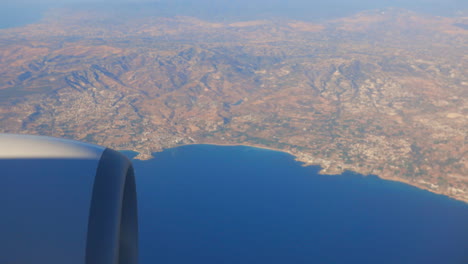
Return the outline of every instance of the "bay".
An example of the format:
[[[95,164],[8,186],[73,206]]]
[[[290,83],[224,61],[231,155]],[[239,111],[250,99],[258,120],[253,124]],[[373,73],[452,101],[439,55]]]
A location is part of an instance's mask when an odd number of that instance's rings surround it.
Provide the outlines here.
[[[374,176],[364,176],[348,172],[342,175],[330,176],[319,175],[317,166],[304,167],[289,154],[244,146],[226,147],[207,145],[191,145],[166,150],[155,154],[155,158],[147,161],[134,160],[138,187],[140,234],[140,263],[176,264],[181,263],[434,263],[458,264],[468,263],[468,205],[444,196],[431,193],[402,183],[387,181]]]

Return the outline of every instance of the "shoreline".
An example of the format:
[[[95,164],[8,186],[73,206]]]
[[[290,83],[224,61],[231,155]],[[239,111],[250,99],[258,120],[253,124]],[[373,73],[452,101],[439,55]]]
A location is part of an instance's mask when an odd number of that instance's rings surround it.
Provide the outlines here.
[[[414,182],[401,178],[389,176],[389,177],[373,174],[363,174],[356,171],[350,170],[344,170],[338,174],[334,173],[329,173],[323,172],[324,168],[322,164],[318,163],[309,163],[299,160],[298,156],[291,151],[262,146],[251,144],[240,144],[218,143],[189,143],[160,150],[162,151],[151,152],[149,159],[144,155],[148,155],[135,150],[131,150],[138,154],[131,159],[148,160],[154,158],[153,153],[161,152],[167,149],[175,148],[192,145],[208,145],[226,147],[247,147],[261,149],[271,151],[279,152],[288,154],[292,156],[296,162],[301,163],[301,167],[316,166],[320,167],[318,174],[321,175],[329,175],[327,176],[341,175],[347,171],[351,172],[356,173],[365,177],[374,176],[378,177],[379,179],[394,182],[399,182],[408,185],[412,186],[421,190],[424,190],[435,194],[444,196],[453,200],[461,202],[468,204],[468,200],[460,199],[446,194],[440,191],[434,190],[427,187],[421,186]],[[138,158],[142,154],[146,159]]]

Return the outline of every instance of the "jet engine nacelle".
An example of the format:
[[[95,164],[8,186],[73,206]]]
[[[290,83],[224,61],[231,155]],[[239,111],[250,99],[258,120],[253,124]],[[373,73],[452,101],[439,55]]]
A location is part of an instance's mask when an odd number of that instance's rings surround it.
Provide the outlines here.
[[[134,172],[130,161],[123,155],[113,150],[99,146],[73,141],[48,137],[5,134],[0,134],[0,264],[65,264],[136,264],[138,252],[138,230],[136,190]]]

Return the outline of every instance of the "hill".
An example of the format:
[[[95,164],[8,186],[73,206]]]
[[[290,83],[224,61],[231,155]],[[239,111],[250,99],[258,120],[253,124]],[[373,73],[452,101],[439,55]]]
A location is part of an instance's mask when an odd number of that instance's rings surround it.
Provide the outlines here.
[[[199,143],[246,145],[273,148],[291,153],[304,163],[322,165],[323,173],[334,174],[349,170],[404,182],[468,202],[467,141],[468,122],[467,19],[428,16],[401,9],[384,9],[358,13],[350,17],[326,21],[320,24],[284,19],[214,23],[190,17],[146,17],[129,20],[106,14],[55,10],[39,23],[17,28],[0,30],[0,132],[41,134],[76,139],[111,147],[138,151],[141,158],[149,158],[152,152],[179,145]]]

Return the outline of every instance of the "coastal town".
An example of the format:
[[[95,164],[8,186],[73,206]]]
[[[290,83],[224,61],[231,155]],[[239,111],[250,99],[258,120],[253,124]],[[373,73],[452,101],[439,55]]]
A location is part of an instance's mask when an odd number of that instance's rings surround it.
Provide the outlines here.
[[[466,40],[468,33],[464,19],[435,17],[398,9],[362,12],[350,17],[328,21],[318,24],[299,21],[250,21],[239,23],[210,22],[188,17],[158,18],[128,22],[118,21],[119,27],[112,27],[115,18],[94,18],[70,11],[60,20],[54,14],[34,25],[0,30],[0,132],[45,135],[69,138],[119,149],[137,151],[139,159],[151,159],[153,153],[169,148],[189,144],[245,145],[288,152],[304,165],[321,165],[321,173],[333,175],[348,171],[399,181],[468,203],[468,161],[466,144],[468,127],[468,68]],[[91,21],[80,28],[72,26],[81,20]]]

